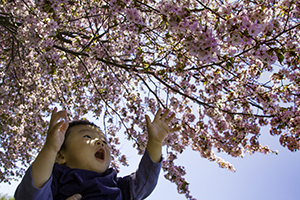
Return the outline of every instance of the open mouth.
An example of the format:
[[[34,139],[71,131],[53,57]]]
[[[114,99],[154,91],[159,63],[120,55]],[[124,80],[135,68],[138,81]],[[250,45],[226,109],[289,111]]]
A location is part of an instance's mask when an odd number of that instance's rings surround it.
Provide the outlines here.
[[[102,148],[98,150],[95,154],[95,156],[96,158],[101,160],[104,161],[105,157],[105,150]]]

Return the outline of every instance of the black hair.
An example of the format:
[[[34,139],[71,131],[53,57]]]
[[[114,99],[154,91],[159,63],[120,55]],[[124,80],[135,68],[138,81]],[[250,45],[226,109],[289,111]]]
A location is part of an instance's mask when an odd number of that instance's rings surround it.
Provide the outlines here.
[[[69,125],[67,130],[66,131],[64,141],[60,149],[61,150],[65,148],[65,142],[70,133],[70,128],[71,128],[78,125],[90,125],[97,128],[97,129],[101,130],[100,127],[99,127],[95,124],[94,123],[87,120],[77,120],[75,121],[69,122]]]

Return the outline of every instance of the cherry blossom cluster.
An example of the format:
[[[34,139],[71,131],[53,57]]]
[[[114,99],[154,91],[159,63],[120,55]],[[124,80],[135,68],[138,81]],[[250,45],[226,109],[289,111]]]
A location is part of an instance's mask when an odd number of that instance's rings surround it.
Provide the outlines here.
[[[189,183],[187,183],[185,179],[183,177],[185,174],[186,173],[184,167],[182,166],[176,166],[174,163],[174,161],[177,157],[177,155],[170,152],[168,155],[168,159],[165,161],[163,161],[163,170],[166,171],[165,178],[171,181],[172,182],[176,183],[178,192],[181,194],[185,194],[186,198],[189,199],[195,200],[190,194],[190,192],[188,188]]]

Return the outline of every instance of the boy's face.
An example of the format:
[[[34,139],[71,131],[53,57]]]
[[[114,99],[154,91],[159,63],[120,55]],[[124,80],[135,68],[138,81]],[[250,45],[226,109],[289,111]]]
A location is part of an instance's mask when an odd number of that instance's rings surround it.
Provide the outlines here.
[[[108,146],[106,138],[102,132],[97,128],[90,125],[77,125],[69,129],[70,133],[66,139],[65,144],[65,148],[60,152],[64,158],[64,162],[63,164],[71,168],[74,168],[88,170],[96,172],[101,173],[105,172],[108,168],[110,164],[111,155],[109,146]]]

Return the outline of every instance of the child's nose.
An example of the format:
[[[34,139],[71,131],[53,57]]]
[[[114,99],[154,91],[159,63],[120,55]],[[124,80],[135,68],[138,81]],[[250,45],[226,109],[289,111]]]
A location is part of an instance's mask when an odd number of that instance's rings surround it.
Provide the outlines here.
[[[104,146],[104,144],[105,143],[101,142],[101,140],[97,140],[96,143],[98,145]]]

